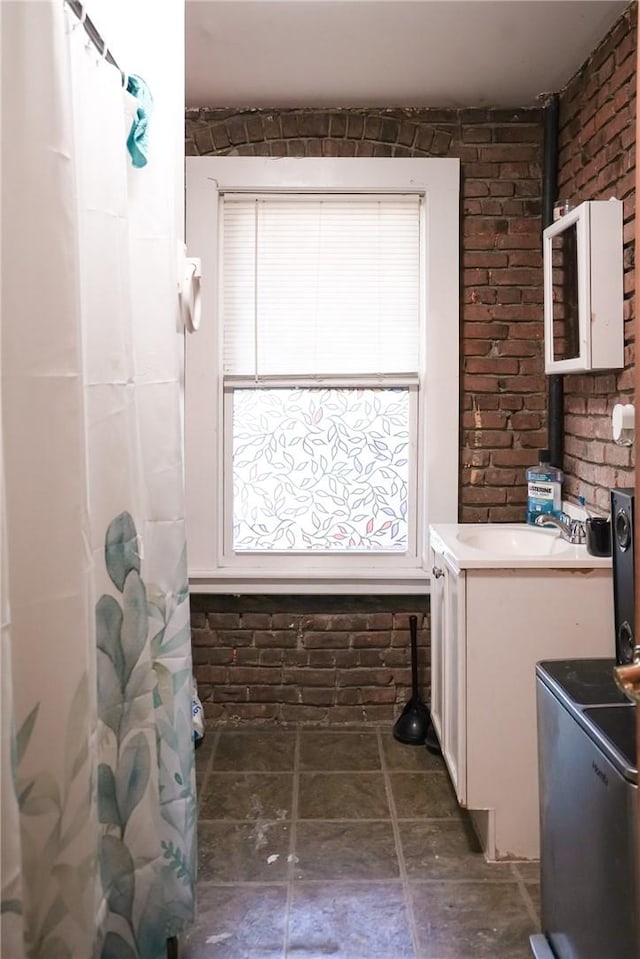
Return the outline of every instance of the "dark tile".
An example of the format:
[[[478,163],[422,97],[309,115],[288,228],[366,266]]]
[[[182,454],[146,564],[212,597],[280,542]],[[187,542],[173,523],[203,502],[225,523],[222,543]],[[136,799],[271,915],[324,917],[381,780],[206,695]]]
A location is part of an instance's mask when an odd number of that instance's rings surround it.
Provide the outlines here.
[[[516,883],[436,882],[410,885],[421,959],[530,959],[528,938],[535,931]]]
[[[214,769],[219,770],[282,771],[293,770],[296,733],[277,730],[272,731],[255,730],[251,731],[222,731],[213,759]]]
[[[539,883],[525,883],[525,889],[530,898],[532,906],[536,915],[540,918],[541,912],[541,888]]]
[[[206,789],[201,795],[199,815],[201,820],[214,819],[256,819],[281,820],[291,817],[293,785],[293,773],[263,773],[221,772],[215,771],[209,778]]]
[[[199,745],[196,749],[194,746],[194,756],[196,768],[200,765],[205,765],[209,760],[214,749],[216,738],[215,732],[210,734],[206,734],[199,742]]]
[[[199,877],[202,882],[211,881],[225,882],[282,881],[287,878],[290,828],[288,823],[260,821],[244,824],[234,824],[221,821],[201,822],[198,827]]]
[[[198,888],[196,918],[181,946],[180,953],[181,959],[282,959],[284,952],[284,941],[287,894],[287,885],[224,886],[201,883]]]
[[[211,764],[211,759],[213,751],[214,741],[214,735],[203,740],[201,745],[195,752],[195,761],[196,783],[199,788],[202,784],[206,774]]]
[[[375,731],[352,732],[338,731],[301,731],[300,770],[365,770],[380,769],[381,765],[379,755],[377,735]]]
[[[207,767],[201,768],[196,767],[195,773],[196,781],[196,791],[199,799],[202,788],[204,784],[207,772]]]
[[[408,878],[421,880],[444,879],[487,880],[513,882],[514,878],[508,863],[486,863],[469,820],[462,817],[446,821],[419,820],[399,822],[399,829]]]
[[[390,779],[397,817],[401,819],[432,818],[448,818],[460,816],[460,810],[448,774],[435,772],[423,773],[399,772],[390,774]]]
[[[529,862],[518,862],[512,863],[512,868],[515,874],[526,883],[540,884],[540,861],[531,861]]]
[[[394,739],[391,730],[382,732],[382,746],[387,768],[391,771],[395,770],[418,771],[436,771],[445,772],[444,761],[441,756],[432,754],[423,746],[412,746],[403,744]]]
[[[340,959],[413,959],[414,953],[401,883],[344,883],[321,886],[306,885],[294,887],[290,917],[287,959],[324,959],[328,956]]]
[[[317,773],[301,773],[299,780],[299,797],[298,816],[303,819],[378,819],[389,818],[390,814],[385,789],[384,777],[382,773],[333,773],[319,772]]]
[[[391,879],[399,877],[399,870],[391,822],[344,823],[322,822],[307,822],[300,820],[296,828],[296,857],[295,878],[300,879]]]

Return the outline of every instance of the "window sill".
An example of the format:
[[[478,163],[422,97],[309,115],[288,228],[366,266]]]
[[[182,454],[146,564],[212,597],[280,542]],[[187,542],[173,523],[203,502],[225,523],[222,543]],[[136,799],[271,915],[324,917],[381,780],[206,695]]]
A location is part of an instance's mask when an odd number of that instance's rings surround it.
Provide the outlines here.
[[[387,574],[383,576],[346,574],[330,575],[315,574],[310,571],[297,575],[283,572],[266,575],[264,571],[248,572],[240,575],[237,570],[220,570],[216,571],[192,571],[189,576],[190,592],[198,594],[324,594],[332,595],[347,594],[365,595],[370,594],[430,594],[429,573],[425,570],[403,570],[395,574]]]

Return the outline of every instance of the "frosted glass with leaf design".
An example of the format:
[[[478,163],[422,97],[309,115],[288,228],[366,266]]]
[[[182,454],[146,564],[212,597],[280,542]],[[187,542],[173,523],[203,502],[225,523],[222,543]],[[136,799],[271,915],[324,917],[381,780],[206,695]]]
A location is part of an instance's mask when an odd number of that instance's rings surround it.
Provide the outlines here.
[[[409,427],[410,405],[408,388],[233,389],[233,547],[235,551],[276,551],[280,550],[361,552],[406,551],[408,543],[407,504],[410,470]]]

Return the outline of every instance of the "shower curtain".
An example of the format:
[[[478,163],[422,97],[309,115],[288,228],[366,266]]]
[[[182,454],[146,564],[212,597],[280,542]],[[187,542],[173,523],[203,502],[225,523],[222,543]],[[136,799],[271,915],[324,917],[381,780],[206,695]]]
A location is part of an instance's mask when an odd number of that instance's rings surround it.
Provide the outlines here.
[[[101,59],[79,23],[60,0],[2,3],[2,150],[1,479],[1,777],[2,844],[0,953],[4,959],[162,959],[168,938],[178,935],[193,914],[196,855],[189,624],[183,515],[179,371],[176,326],[176,250],[160,216],[167,203],[167,186],[157,168],[133,169],[125,149],[127,130],[120,73]]]

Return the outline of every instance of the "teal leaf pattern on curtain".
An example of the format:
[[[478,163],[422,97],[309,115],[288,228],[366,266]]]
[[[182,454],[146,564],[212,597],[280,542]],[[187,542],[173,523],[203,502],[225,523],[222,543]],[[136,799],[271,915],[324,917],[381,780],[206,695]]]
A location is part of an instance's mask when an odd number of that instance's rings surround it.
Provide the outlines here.
[[[128,575],[132,570],[139,572],[140,568],[140,561],[138,553],[137,533],[134,521],[129,512],[123,512],[110,523],[107,533],[105,545],[105,561],[108,574],[119,592],[123,591],[125,582]]]
[[[13,755],[15,786],[22,823],[22,834],[25,869],[30,878],[33,894],[26,906],[3,889],[0,912],[24,915],[25,942],[29,955],[42,959],[75,959],[69,937],[70,922],[80,928],[84,921],[88,880],[95,867],[95,857],[90,851],[77,860],[73,845],[79,835],[90,828],[91,802],[86,786],[90,782],[89,727],[88,721],[90,700],[88,675],[84,671],[74,692],[65,724],[65,762],[63,778],[57,780],[47,768],[27,777],[21,768],[38,723],[40,704],[33,706],[13,738]]]
[[[105,595],[99,599],[96,609],[97,647],[111,660],[116,676],[120,679],[121,686],[125,670],[121,638],[123,615],[121,607],[113,597]]]
[[[167,938],[180,933],[193,914],[196,870],[196,812],[191,718],[190,641],[186,563],[183,551],[169,590],[145,583],[138,553],[138,535],[132,516],[124,512],[111,521],[105,537],[105,569],[119,596],[101,595],[96,605],[98,644],[98,706],[101,759],[97,772],[99,819],[103,833],[100,854],[100,869],[104,898],[112,919],[108,919],[100,959],[165,959]]]
[[[98,768],[98,806],[99,822],[106,824],[111,824],[121,828],[122,824],[116,796],[116,787],[115,778],[112,770],[106,763],[101,763]]]
[[[125,844],[118,838],[107,834],[102,839],[100,854],[100,860],[101,880],[110,909],[116,914],[125,918],[131,922],[132,918],[134,895],[134,865],[133,860]]]
[[[150,755],[149,748],[144,735],[140,733],[131,739],[124,748],[121,753],[116,774],[116,796],[118,808],[120,812],[121,822],[126,823],[142,798],[150,776]]]
[[[102,955],[102,959],[137,959],[137,955],[123,938],[116,933],[109,932],[105,940]]]
[[[171,588],[146,587],[134,547],[137,542],[136,528],[129,514],[124,512],[108,528],[105,550],[107,572],[121,599],[105,594],[96,603],[97,647],[97,736],[91,727],[92,701],[88,672],[84,672],[70,702],[64,724],[64,767],[57,776],[48,768],[25,768],[34,734],[41,724],[39,703],[34,704],[12,739],[11,763],[22,824],[24,862],[33,893],[24,905],[16,888],[3,888],[0,913],[23,917],[27,955],[41,959],[76,959],[69,930],[83,927],[95,946],[89,959],[166,959],[166,939],[179,934],[193,917],[196,871],[196,806],[191,719],[190,650],[185,555],[180,556]],[[97,856],[102,897],[93,925],[87,930],[87,915],[94,916],[93,887]],[[92,747],[94,738],[98,747],[97,762]],[[92,800],[96,784],[97,808]]]

